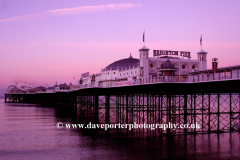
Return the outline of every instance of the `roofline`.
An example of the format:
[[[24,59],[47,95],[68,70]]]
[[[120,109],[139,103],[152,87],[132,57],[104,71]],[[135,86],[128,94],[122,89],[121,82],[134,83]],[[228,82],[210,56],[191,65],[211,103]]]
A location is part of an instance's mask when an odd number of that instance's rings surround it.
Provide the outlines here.
[[[235,65],[237,66],[233,66],[225,67],[217,68],[216,72],[227,71],[235,70],[236,69],[240,69],[240,65]],[[209,70],[204,70],[195,72],[191,72],[188,74],[192,74],[207,73],[213,73],[212,69],[207,69]]]

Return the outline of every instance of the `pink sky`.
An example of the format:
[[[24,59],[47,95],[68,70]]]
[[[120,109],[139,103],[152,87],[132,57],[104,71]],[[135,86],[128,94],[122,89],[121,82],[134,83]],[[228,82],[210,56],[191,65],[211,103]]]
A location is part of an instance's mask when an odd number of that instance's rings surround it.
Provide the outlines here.
[[[193,59],[197,58],[196,54],[201,48],[199,44],[200,35],[203,34],[203,49],[208,51],[208,68],[211,68],[211,58],[216,57],[219,59],[219,67],[235,65],[240,65],[239,61],[240,45],[240,23],[239,19],[240,15],[240,1],[210,1],[206,0],[198,1],[154,1],[132,0],[112,1],[108,0],[98,1],[92,0],[88,1],[72,0],[68,1],[64,0],[20,0],[1,0],[0,3],[0,69],[0,96],[6,87],[12,84],[24,82],[30,83],[36,86],[41,85],[53,86],[55,82],[62,83],[76,82],[83,72],[98,73],[109,64],[117,60],[129,57],[130,52],[135,58],[139,58],[138,49],[143,46],[142,39],[143,30],[145,29],[146,45],[150,49],[150,57],[153,49],[186,51],[190,51]],[[75,75],[76,79],[72,80]]]

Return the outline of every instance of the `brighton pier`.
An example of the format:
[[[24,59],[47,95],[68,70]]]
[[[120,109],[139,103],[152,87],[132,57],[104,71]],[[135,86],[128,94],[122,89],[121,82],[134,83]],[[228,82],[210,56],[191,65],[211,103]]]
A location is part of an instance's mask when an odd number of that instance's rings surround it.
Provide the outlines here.
[[[58,108],[63,107],[73,108],[79,115],[81,122],[87,123],[124,124],[132,124],[136,123],[141,124],[166,124],[170,123],[179,124],[188,124],[188,126],[198,123],[201,127],[199,128],[185,128],[169,129],[165,131],[160,129],[156,132],[172,134],[186,134],[207,133],[218,132],[216,133],[239,131],[240,117],[240,66],[234,66],[221,68],[217,68],[217,59],[213,57],[212,67],[211,71],[206,69],[206,58],[207,52],[202,50],[198,53],[198,60],[190,60],[190,51],[186,55],[188,59],[182,59],[171,56],[158,57],[154,59],[149,58],[149,49],[144,46],[139,50],[140,54],[140,60],[132,58],[131,54],[129,58],[114,62],[102,70],[101,74],[95,75],[83,74],[77,87],[69,87],[68,85],[56,86],[53,91],[48,90],[35,92],[26,92],[22,93],[9,91],[5,93],[5,103],[33,103],[39,106],[53,106]]]

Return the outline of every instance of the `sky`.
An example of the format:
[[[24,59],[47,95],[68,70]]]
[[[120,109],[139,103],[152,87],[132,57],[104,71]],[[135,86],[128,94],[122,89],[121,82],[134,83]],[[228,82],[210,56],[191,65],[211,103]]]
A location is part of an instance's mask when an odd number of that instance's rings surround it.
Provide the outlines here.
[[[128,58],[131,53],[134,58],[139,58],[139,54],[138,50],[143,46],[143,32],[145,29],[145,43],[146,47],[150,48],[150,57],[153,57],[153,50],[166,50],[187,51],[191,52],[192,59],[197,59],[197,52],[201,50],[200,41],[201,33],[202,39],[203,49],[208,52],[208,56],[207,68],[211,68],[211,59],[217,56],[219,63],[219,67],[236,65],[240,65],[240,19],[239,0],[198,0],[194,1],[186,0],[100,0],[50,0],[0,0],[0,96],[9,85],[18,83],[18,86],[25,83],[31,86],[52,86],[57,82],[58,84],[66,82],[68,84],[71,82],[76,83],[80,78],[82,73],[89,72],[91,74],[100,73],[102,68],[119,59]]]

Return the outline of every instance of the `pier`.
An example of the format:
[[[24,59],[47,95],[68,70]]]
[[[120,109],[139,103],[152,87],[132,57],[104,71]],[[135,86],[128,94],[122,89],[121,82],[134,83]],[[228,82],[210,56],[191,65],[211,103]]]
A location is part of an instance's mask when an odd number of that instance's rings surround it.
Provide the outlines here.
[[[115,87],[88,87],[66,92],[46,93],[16,94],[5,93],[5,103],[34,103],[40,106],[49,106],[74,108],[79,114],[81,122],[87,123],[89,122],[96,123],[115,124],[119,123],[124,124],[133,124],[134,122],[138,124],[167,124],[170,122],[176,124],[186,124],[189,126],[192,124],[198,124],[202,127],[198,128],[187,129],[179,128],[175,130],[171,129],[164,131],[159,129],[158,132],[172,134],[188,134],[222,132],[226,132],[239,131],[240,117],[240,79],[233,79],[229,80],[183,83],[168,82],[160,83],[162,82],[149,83]]]

